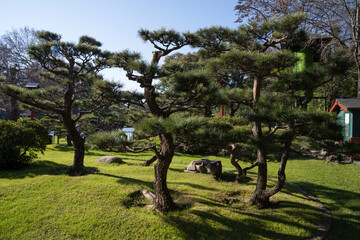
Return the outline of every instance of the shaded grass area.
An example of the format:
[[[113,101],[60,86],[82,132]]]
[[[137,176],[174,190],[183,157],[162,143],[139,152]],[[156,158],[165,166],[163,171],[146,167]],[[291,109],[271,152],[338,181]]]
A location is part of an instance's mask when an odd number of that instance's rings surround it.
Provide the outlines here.
[[[307,160],[303,161],[297,160],[292,160],[288,166],[288,181],[292,182],[311,194],[317,197],[320,201],[324,203],[331,212],[333,217],[332,227],[328,235],[329,239],[360,239],[360,166],[355,164],[334,164],[334,163],[316,160]]]
[[[153,191],[154,170],[152,166],[143,168],[140,164],[151,157],[152,153],[130,154],[115,154],[124,160],[124,164],[106,164],[94,162],[98,157],[110,154],[97,150],[88,150],[86,154],[85,166],[93,173],[83,177],[70,177],[63,174],[72,162],[73,152],[72,147],[54,146],[49,147],[45,154],[29,168],[18,171],[0,171],[0,239],[304,239],[311,236],[319,221],[321,214],[315,204],[290,187],[286,187],[283,191],[272,198],[272,208],[260,210],[239,203],[227,204],[223,199],[229,196],[244,200],[248,199],[255,186],[256,176],[255,172],[250,172],[245,184],[234,184],[235,174],[227,158],[211,156],[194,156],[176,153],[168,175],[168,185],[176,202],[187,207],[182,210],[164,214],[155,213],[144,207],[148,202],[138,193],[143,188]],[[183,173],[185,166],[192,161],[199,158],[220,159],[223,163],[225,177],[223,181],[217,181],[208,175]],[[291,161],[289,165],[288,178],[292,177],[302,187],[316,189],[308,179],[306,169],[301,170],[304,166],[305,161]],[[356,197],[357,192],[346,188],[342,190],[349,192],[350,197]],[[269,171],[275,173],[277,164],[269,164]],[[349,221],[353,221],[354,209],[350,206]],[[316,165],[319,161],[310,161],[305,164]],[[269,185],[275,184],[274,180],[270,179]],[[326,184],[314,183],[325,188]],[[320,193],[328,189],[315,192],[321,197]],[[335,216],[341,218],[341,214]]]

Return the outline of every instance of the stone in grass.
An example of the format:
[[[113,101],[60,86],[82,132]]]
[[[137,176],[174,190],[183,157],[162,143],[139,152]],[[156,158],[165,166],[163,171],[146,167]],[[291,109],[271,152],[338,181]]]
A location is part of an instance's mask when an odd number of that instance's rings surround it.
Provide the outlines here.
[[[205,159],[201,159],[199,160],[195,160],[190,163],[184,171],[184,172],[195,173],[204,173],[211,174],[216,178],[218,179],[221,178],[222,174],[222,165],[220,160],[213,160]]]
[[[114,156],[104,156],[99,158],[95,161],[97,162],[104,163],[123,163],[122,159],[118,157]]]

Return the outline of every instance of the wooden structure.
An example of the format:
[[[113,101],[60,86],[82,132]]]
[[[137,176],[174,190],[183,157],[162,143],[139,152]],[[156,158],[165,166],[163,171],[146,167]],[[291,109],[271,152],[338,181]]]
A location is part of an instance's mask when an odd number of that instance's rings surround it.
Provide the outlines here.
[[[343,142],[351,142],[360,143],[360,98],[348,98],[346,99],[336,99],[334,104],[329,111],[332,112],[337,112],[338,121],[343,128]],[[351,163],[354,157],[360,157],[358,156],[351,156]]]

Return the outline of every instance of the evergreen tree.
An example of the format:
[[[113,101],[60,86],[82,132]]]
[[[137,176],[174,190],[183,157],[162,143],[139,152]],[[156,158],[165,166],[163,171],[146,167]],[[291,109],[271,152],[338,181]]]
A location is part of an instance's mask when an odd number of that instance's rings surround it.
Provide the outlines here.
[[[306,19],[302,25],[310,35],[308,43],[320,40],[326,40],[317,46],[316,50],[322,58],[326,58],[329,52],[341,50],[355,61],[353,75],[341,76],[340,79],[334,79],[333,85],[336,85],[335,89],[326,89],[334,91],[327,94],[339,94],[339,88],[343,88],[348,95],[344,96],[355,96],[360,97],[360,40],[360,31],[359,27],[360,21],[360,2],[357,0],[333,0],[329,1],[319,0],[302,0],[288,1],[266,0],[238,0],[235,10],[238,16],[238,22],[250,21],[265,22],[270,20],[274,17],[282,17],[288,14],[301,13],[306,14]]]
[[[338,137],[333,118],[327,114],[306,112],[298,110],[299,104],[295,104],[301,100],[300,92],[310,92],[323,84],[329,75],[341,73],[341,61],[334,61],[324,67],[314,70],[298,73],[294,73],[293,68],[298,59],[294,53],[283,49],[280,45],[295,46],[302,46],[301,42],[306,41],[306,34],[298,28],[304,19],[304,15],[289,15],[279,19],[273,19],[261,24],[254,22],[246,26],[241,27],[238,32],[230,37],[227,33],[223,39],[228,39],[227,44],[222,43],[223,48],[219,54],[216,40],[212,45],[204,44],[200,45],[204,52],[216,52],[211,56],[219,56],[211,62],[210,67],[215,75],[230,73],[234,71],[241,71],[245,78],[253,82],[251,88],[238,89],[230,92],[229,96],[233,101],[237,101],[248,109],[248,118],[252,123],[253,144],[256,148],[256,161],[249,168],[258,167],[257,186],[249,203],[262,207],[268,206],[270,197],[280,191],[285,181],[285,168],[292,142],[296,136],[309,135],[314,139],[319,140],[323,138]],[[275,151],[282,151],[279,170],[278,184],[273,188],[267,190],[267,161],[269,154]],[[329,133],[326,129],[333,129]]]
[[[3,92],[12,97],[26,104],[41,110],[59,115],[67,131],[73,142],[75,150],[73,165],[68,169],[67,173],[71,175],[83,175],[88,173],[84,166],[84,141],[77,127],[77,122],[85,115],[110,104],[111,94],[118,89],[111,84],[103,80],[99,74],[99,71],[107,67],[107,62],[112,53],[100,49],[101,43],[90,37],[82,36],[77,44],[68,42],[61,41],[61,36],[57,34],[43,31],[38,34],[41,43],[37,45],[32,45],[29,49],[30,57],[35,60],[41,65],[43,69],[40,73],[42,77],[52,82],[52,85],[44,88],[30,91],[13,85],[3,84],[0,85]]]
[[[152,53],[152,58],[150,64],[141,59],[140,54],[128,51],[124,51],[115,55],[113,59],[113,65],[126,71],[126,75],[129,80],[138,82],[144,90],[144,102],[138,102],[137,104],[151,113],[151,115],[158,121],[147,121],[142,128],[147,134],[152,135],[156,134],[159,138],[160,142],[160,149],[151,148],[157,158],[157,162],[154,167],[155,169],[155,178],[154,185],[155,191],[154,208],[163,211],[168,211],[176,208],[167,186],[166,182],[168,169],[173,158],[175,149],[173,134],[160,124],[176,112],[186,111],[195,108],[200,107],[198,103],[211,94],[217,91],[217,83],[202,69],[196,69],[188,71],[188,68],[183,68],[179,65],[168,67],[163,67],[159,66],[160,59],[185,46],[193,44],[197,41],[196,35],[188,33],[179,33],[173,30],[162,29],[155,31],[151,31],[143,29],[138,32],[143,40],[151,43],[155,49]],[[169,83],[161,92],[156,89],[156,79],[160,79],[165,76]]]

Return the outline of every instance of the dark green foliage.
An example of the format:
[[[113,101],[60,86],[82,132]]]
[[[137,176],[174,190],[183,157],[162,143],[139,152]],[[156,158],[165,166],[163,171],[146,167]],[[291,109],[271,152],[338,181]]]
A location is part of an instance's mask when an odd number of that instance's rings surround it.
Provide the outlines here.
[[[204,154],[215,154],[226,148],[232,143],[242,145],[243,149],[244,150],[249,148],[248,144],[251,138],[251,133],[247,126],[233,126],[238,125],[244,120],[240,118],[225,117],[227,118],[210,118],[198,116],[193,116],[186,114],[175,114],[166,119],[162,119],[153,117],[142,121],[139,124],[135,125],[136,133],[141,136],[148,136],[146,137],[156,136],[162,133],[171,133],[173,136],[175,141],[182,146],[182,150],[189,153]]]
[[[29,163],[37,156],[36,152],[40,151],[42,153],[44,152],[48,143],[49,138],[47,129],[38,123],[33,121],[23,120],[18,120],[17,122],[0,120],[0,169],[7,169],[23,167],[25,165]]]
[[[334,142],[342,139],[341,130],[341,126],[338,125],[336,115],[327,112],[317,111],[307,111],[294,107],[294,102],[292,98],[281,93],[271,94],[263,95],[263,96],[258,104],[258,111],[249,115],[249,120],[254,121],[260,121],[270,129],[265,132],[264,138],[261,144],[265,145],[268,153],[275,153],[281,150],[281,146],[292,138],[294,139],[299,138],[307,142],[308,147],[314,150],[317,149],[319,150],[324,148],[329,149]]]
[[[337,153],[340,154],[345,154],[347,156],[356,155],[360,155],[360,144],[352,142],[346,142],[342,144],[337,146]]]
[[[87,115],[80,119],[78,123],[78,127],[81,133],[87,136],[99,131],[109,131],[123,128],[126,122],[124,115],[127,113],[123,108],[115,106],[111,106],[100,110],[94,112],[94,113]]]
[[[218,26],[197,30],[197,34],[199,37],[199,41],[197,42],[197,46],[203,48],[199,52],[202,57],[206,59],[210,58],[217,57],[223,53],[224,51],[228,51],[231,47],[231,43],[235,43],[239,45],[243,44],[249,40],[246,35],[235,30],[230,29],[225,27]]]
[[[63,124],[55,115],[51,115],[51,117],[49,116],[45,116],[39,120],[40,124],[47,128],[48,131],[54,131],[54,136],[57,136],[58,144],[60,138],[63,137],[67,136],[67,132],[66,129]]]
[[[141,152],[146,150],[150,150],[151,148],[155,147],[155,143],[151,140],[147,139],[129,140],[126,134],[120,130],[115,130],[111,131],[100,131],[90,135],[86,141],[94,147],[98,147],[100,149],[104,151],[111,152]],[[143,137],[145,136],[140,136]]]
[[[19,87],[7,84],[0,84],[0,89],[10,96],[34,108],[49,112],[59,116],[73,142],[75,151],[73,164],[69,169],[67,173],[71,175],[83,175],[88,173],[83,165],[84,155],[84,141],[83,137],[77,128],[77,122],[85,115],[90,114],[96,111],[112,104],[114,100],[120,99],[119,84],[112,83],[104,81],[99,71],[109,67],[108,62],[112,55],[109,51],[104,51],[100,48],[101,43],[90,37],[84,36],[80,38],[78,43],[74,43],[61,41],[61,36],[57,34],[43,31],[38,34],[41,44],[29,46],[29,54],[31,58],[38,62],[41,66],[42,70],[39,74],[49,81],[50,86],[46,86],[40,89],[30,91]]]
[[[184,46],[190,44],[195,44],[198,40],[197,36],[195,34],[189,33],[178,33],[178,32],[174,30],[170,30],[163,28],[162,29],[155,31],[151,31],[144,29],[140,29],[139,31],[139,35],[144,41],[148,41],[152,43],[156,49],[161,51],[165,53],[166,54],[170,51],[171,51],[182,48]]]
[[[122,131],[116,130],[114,131],[110,131],[98,132],[93,134],[88,138],[88,142],[93,145],[94,145],[103,150],[108,151],[121,152],[125,152],[126,150],[126,146],[127,146],[131,145],[133,141],[129,141],[128,142],[127,137]]]

